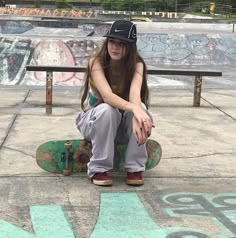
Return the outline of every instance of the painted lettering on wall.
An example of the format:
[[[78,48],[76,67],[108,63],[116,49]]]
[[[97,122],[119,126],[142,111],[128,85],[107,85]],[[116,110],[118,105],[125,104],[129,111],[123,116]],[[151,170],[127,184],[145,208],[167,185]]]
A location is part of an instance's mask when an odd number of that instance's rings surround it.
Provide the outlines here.
[[[30,8],[0,8],[0,14],[14,15],[31,16],[37,16],[56,17],[68,17],[72,18],[74,17],[79,18],[77,17],[93,18],[96,16],[95,15],[94,11],[88,10],[89,11],[81,10],[77,10],[71,9],[73,10],[57,9],[50,9]]]

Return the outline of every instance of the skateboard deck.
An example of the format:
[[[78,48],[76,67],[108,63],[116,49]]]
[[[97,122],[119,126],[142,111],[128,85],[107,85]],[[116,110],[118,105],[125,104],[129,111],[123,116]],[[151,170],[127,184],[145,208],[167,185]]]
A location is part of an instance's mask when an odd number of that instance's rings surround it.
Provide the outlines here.
[[[50,172],[57,173],[61,173],[65,175],[69,175],[74,173],[83,172],[87,172],[87,164],[92,156],[92,147],[91,143],[83,139],[79,140],[69,140],[53,141],[49,141],[41,145],[37,148],[36,155],[36,161],[39,166],[43,169]],[[160,144],[154,140],[148,139],[146,145],[148,156],[146,163],[146,170],[149,170],[155,167],[159,163],[162,154],[162,150]],[[125,158],[125,153],[128,145],[122,144],[117,144],[115,148],[114,171],[120,171],[124,170]]]

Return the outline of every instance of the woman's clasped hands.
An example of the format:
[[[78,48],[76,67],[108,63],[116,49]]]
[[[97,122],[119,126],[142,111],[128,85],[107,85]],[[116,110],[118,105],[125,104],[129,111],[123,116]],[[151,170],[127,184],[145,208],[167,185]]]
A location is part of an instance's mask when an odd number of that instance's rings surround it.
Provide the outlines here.
[[[148,138],[151,134],[152,128],[154,128],[155,127],[152,120],[149,115],[145,112],[145,110],[140,107],[137,106],[133,111],[134,116],[133,119],[133,132],[135,137],[138,144],[139,145],[144,144]]]

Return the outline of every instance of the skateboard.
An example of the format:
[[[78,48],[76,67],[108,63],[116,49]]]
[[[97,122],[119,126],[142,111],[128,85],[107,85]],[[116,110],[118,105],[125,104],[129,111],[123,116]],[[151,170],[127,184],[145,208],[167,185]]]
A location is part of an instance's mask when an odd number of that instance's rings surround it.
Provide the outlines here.
[[[53,141],[49,141],[41,145],[37,148],[36,155],[36,161],[39,166],[43,169],[49,172],[56,173],[61,173],[66,176],[76,173],[81,172],[87,172],[87,164],[92,156],[92,146],[90,142],[86,140],[82,139],[80,140],[69,140]],[[148,139],[146,145],[148,156],[146,163],[146,170],[149,170],[157,166],[160,161],[162,154],[162,150],[160,144],[154,140]],[[113,171],[120,171],[124,170],[125,158],[125,153],[128,145],[122,144],[117,144],[115,147],[114,166]]]

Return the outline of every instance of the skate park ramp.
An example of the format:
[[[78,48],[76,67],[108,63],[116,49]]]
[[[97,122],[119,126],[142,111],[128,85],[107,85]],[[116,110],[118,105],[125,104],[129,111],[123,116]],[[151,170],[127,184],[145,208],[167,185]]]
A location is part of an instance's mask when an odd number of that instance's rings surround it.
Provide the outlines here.
[[[74,21],[57,21],[53,20],[43,21],[31,19],[27,20],[23,20],[1,19],[0,24],[1,41],[0,48],[1,55],[0,82],[1,85],[31,85],[36,86],[45,85],[45,72],[26,72],[25,65],[85,66],[86,66],[89,58],[95,53],[104,40],[103,36],[109,28],[110,22],[106,23],[81,23]],[[232,87],[236,86],[235,79],[236,51],[236,42],[235,33],[232,33],[232,24],[211,24],[152,22],[145,23],[141,22],[137,22],[138,34],[138,40],[137,44],[139,52],[147,64],[148,68],[159,68],[176,69],[185,68],[214,70],[223,71],[223,76],[220,80],[210,77],[206,81],[205,87]],[[150,75],[148,78],[148,85],[154,87],[173,87],[178,88],[185,87],[192,83],[192,80],[185,76],[172,76]],[[83,73],[64,72],[54,73],[54,84],[60,86],[81,86],[83,83]]]

